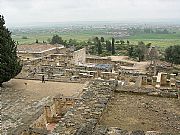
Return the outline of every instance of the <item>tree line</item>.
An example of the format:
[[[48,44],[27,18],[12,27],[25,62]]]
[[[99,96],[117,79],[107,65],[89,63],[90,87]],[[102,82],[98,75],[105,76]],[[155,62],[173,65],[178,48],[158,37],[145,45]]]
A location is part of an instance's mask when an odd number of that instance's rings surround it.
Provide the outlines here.
[[[109,40],[105,40],[105,38],[103,37],[94,37],[91,41],[90,39],[86,42],[87,41],[82,41],[80,42],[75,39],[64,40],[58,35],[54,35],[49,41],[50,44],[61,44],[67,47],[73,46],[77,49],[83,48],[85,46],[89,47],[89,49],[90,53],[100,55],[105,54],[103,55],[109,54],[114,55],[115,53],[115,40],[113,37],[111,41]]]
[[[138,45],[136,45],[130,44],[130,41],[128,39],[126,42],[123,40],[119,40],[115,41],[115,37],[110,40],[105,40],[105,38],[103,37],[95,37],[91,40],[89,40],[86,42],[79,42],[75,39],[69,39],[69,41],[63,39],[57,35],[54,35],[50,41],[51,44],[62,44],[66,46],[66,47],[74,45],[77,49],[83,48],[81,47],[87,46],[89,47],[89,51],[92,55],[93,54],[104,56],[111,55],[116,55],[117,50],[118,51],[125,50],[127,51],[127,54],[124,54],[134,59],[136,59],[139,61],[144,61],[150,47],[151,47],[151,43],[146,44],[142,41],[138,42]],[[180,48],[179,44],[174,46],[167,47],[164,53],[163,57],[165,61],[170,62],[176,64],[180,64]],[[157,53],[158,52],[151,52],[149,57],[151,58],[149,59],[158,58]]]
[[[105,41],[104,37],[99,38],[97,37],[96,37],[92,40],[95,42],[91,43],[95,45],[95,50],[93,51],[97,52],[98,55],[101,55],[103,53],[103,49],[105,53],[106,52],[113,55],[115,54],[115,47],[114,43],[115,45],[115,40],[113,37],[111,41],[109,40],[107,40]]]

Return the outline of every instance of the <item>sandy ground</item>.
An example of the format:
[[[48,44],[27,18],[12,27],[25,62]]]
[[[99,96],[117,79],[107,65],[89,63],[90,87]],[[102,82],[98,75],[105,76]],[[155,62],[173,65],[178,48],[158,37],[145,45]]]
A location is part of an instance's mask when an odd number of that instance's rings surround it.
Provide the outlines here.
[[[18,90],[22,90],[23,94],[24,95],[29,97],[29,100],[37,100],[47,96],[51,97],[55,96],[59,94],[62,94],[66,96],[78,96],[78,95],[82,90],[84,88],[85,84],[73,83],[55,82],[50,82],[46,81],[45,83],[40,82],[42,81],[30,80],[17,79],[13,79],[6,83],[4,83],[4,87],[7,88],[12,88]],[[28,99],[27,97],[26,99]]]
[[[112,60],[113,61],[117,61],[126,62],[132,64],[134,64],[133,67],[124,66],[120,66],[123,68],[135,70],[146,71],[146,66],[147,68],[150,64],[150,62],[148,61],[139,62],[135,61],[129,60],[129,57],[127,56],[110,56]]]
[[[118,127],[125,130],[131,131],[135,130],[154,131],[167,132],[180,134],[180,100],[176,99],[164,98],[155,97],[138,95],[116,94],[115,98],[111,101],[106,109],[100,122],[100,124],[105,125],[109,127]]]

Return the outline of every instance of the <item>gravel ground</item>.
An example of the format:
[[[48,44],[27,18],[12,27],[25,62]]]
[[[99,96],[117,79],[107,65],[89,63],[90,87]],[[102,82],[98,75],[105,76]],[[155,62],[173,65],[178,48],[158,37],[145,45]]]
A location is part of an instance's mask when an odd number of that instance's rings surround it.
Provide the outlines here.
[[[119,93],[115,95],[115,97],[110,102],[101,119],[100,124],[105,125],[109,127],[118,127],[122,129],[129,130],[127,131],[140,130],[148,131],[150,130],[162,132],[167,132],[180,134],[180,100],[176,99],[164,98],[155,97],[138,95],[130,95]]]

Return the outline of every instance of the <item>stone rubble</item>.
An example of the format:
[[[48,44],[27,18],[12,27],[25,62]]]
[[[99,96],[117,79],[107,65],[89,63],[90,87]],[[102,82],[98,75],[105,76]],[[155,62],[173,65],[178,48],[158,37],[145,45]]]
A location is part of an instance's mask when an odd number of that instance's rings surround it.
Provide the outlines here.
[[[22,93],[20,90],[16,90],[9,88],[5,88],[7,89],[2,88],[1,92],[2,98],[2,105],[1,109],[2,121],[2,126],[1,128],[2,132],[12,133],[18,130],[22,130],[22,129],[31,124],[31,122],[39,117],[39,114],[41,114],[43,110],[44,105],[49,104],[50,104],[50,97],[45,97],[38,101],[26,102],[22,102],[26,100],[26,97],[23,97]],[[17,113],[12,113],[15,112]],[[24,126],[25,124],[26,126]]]
[[[85,90],[79,100],[77,100],[76,105],[70,110],[69,110],[61,120],[56,128],[54,132],[57,133],[68,135],[73,135],[71,134],[78,135],[88,135],[93,134],[95,128],[104,109],[105,109],[106,105],[111,97],[112,97],[113,91],[115,88],[115,81],[107,81],[95,80],[89,85],[88,89]]]
[[[108,102],[112,97],[113,99],[114,89],[115,91],[117,82],[113,80],[104,81],[106,80],[94,80],[89,84],[88,88],[85,88],[81,96],[76,102],[75,106],[72,108],[62,117],[53,133],[58,133],[61,135],[166,135],[165,133],[161,133],[154,131],[149,131],[145,132],[140,130],[134,131],[129,131],[125,130],[115,127],[106,127],[103,125],[99,125],[99,121],[101,118],[103,112],[107,106]],[[171,135],[175,135],[173,134],[168,134]]]

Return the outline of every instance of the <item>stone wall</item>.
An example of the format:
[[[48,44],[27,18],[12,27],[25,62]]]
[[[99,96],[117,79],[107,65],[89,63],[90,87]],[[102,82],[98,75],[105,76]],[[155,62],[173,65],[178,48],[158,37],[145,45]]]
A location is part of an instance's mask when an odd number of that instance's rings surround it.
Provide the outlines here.
[[[86,63],[86,48],[85,48],[78,50],[73,53],[73,62],[75,65],[84,64]]]
[[[59,122],[54,132],[55,133],[70,135],[89,135],[93,133],[93,131],[101,116],[101,115],[113,93],[114,88],[115,90],[116,85],[115,81],[109,81],[97,80],[93,80],[89,85],[87,89],[84,89],[84,90],[81,96],[78,100],[76,100],[74,107],[68,110],[68,111],[64,116]]]

